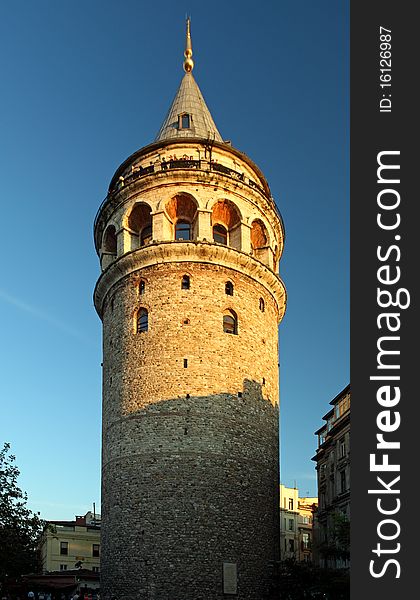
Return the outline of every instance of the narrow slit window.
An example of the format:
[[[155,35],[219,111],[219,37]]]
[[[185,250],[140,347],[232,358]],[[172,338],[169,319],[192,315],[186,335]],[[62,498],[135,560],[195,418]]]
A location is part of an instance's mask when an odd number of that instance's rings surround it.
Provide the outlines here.
[[[187,368],[188,366],[188,359],[185,358],[183,362],[184,362],[184,368]]]
[[[190,278],[188,275],[184,275],[181,282],[181,289],[187,290],[190,289]]]
[[[144,280],[140,280],[139,289],[139,294],[142,295],[146,292],[145,291],[146,284]]]
[[[138,312],[137,317],[137,332],[140,333],[147,332],[148,330],[148,312],[145,308],[141,308]]]
[[[259,300],[259,308],[261,312],[264,312],[265,310],[265,302],[263,298],[261,297]]]
[[[225,285],[225,293],[228,295],[233,296],[233,293],[234,287],[232,282],[228,281]]]

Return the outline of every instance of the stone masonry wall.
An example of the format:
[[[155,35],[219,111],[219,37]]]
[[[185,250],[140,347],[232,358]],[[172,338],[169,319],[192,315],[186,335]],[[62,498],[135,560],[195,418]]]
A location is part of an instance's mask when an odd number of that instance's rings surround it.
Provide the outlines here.
[[[103,400],[103,535],[101,564],[103,596],[109,598],[176,600],[210,600],[224,597],[222,574],[224,562],[236,563],[238,571],[238,598],[261,600],[269,585],[270,561],[278,559],[278,308],[266,288],[244,273],[214,264],[165,262],[144,268],[121,279],[106,295],[102,317],[104,329]],[[238,336],[223,332],[223,314],[229,308],[238,316]],[[148,332],[137,333],[135,326],[136,311],[142,307],[149,311]],[[190,276],[190,290],[180,289],[183,275]],[[234,284],[233,297],[224,293],[227,280]],[[139,280],[145,281],[145,292],[140,295]],[[260,310],[260,298],[264,300],[264,311]]]

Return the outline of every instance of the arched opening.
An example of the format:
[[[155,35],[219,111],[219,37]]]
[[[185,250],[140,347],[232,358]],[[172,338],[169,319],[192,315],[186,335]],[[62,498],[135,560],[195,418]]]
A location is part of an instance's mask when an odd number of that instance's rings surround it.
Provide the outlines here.
[[[116,229],[114,225],[109,225],[105,231],[103,238],[103,245],[102,249],[104,253],[115,255],[117,255],[117,242]]]
[[[174,240],[180,240],[187,241],[195,239],[196,233],[197,210],[198,206],[196,201],[192,195],[185,193],[179,193],[168,201],[165,206],[166,212],[173,224],[174,228]]]
[[[137,328],[136,326],[137,333],[141,333],[149,331],[148,330],[148,313],[147,309],[141,307],[137,313]]]
[[[263,222],[259,219],[252,221],[251,236],[251,245],[253,250],[263,248],[268,245],[268,239],[267,230]]]
[[[128,218],[127,223],[129,229],[133,232],[131,248],[132,250],[146,245],[152,241],[152,226],[151,207],[142,202],[134,206]]]
[[[229,309],[224,312],[223,319],[223,330],[225,333],[237,335],[238,331],[238,327],[237,316],[235,312]]]
[[[145,280],[141,279],[139,283],[139,295],[143,295],[145,292],[146,287],[146,283]]]
[[[257,219],[252,222],[251,231],[251,245],[252,255],[259,259],[267,265],[269,265],[270,257],[270,252],[268,236],[267,229],[265,225],[261,219]]]
[[[211,220],[213,232],[213,238],[216,243],[220,243],[241,250],[241,215],[239,210],[233,202],[229,200],[222,200],[215,203],[212,209],[212,215]]]
[[[228,281],[225,285],[225,293],[228,295],[233,296],[234,287],[232,282]]]

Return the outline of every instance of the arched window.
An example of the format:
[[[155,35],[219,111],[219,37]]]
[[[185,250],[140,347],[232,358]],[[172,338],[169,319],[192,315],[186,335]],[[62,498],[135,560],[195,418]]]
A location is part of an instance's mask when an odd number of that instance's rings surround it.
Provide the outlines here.
[[[227,230],[223,225],[217,224],[213,226],[213,238],[214,242],[219,243],[225,245],[227,245]]]
[[[117,253],[117,241],[116,230],[114,225],[110,225],[106,230],[103,239],[103,251],[106,253],[116,255]]]
[[[228,281],[225,285],[225,293],[228,295],[233,296],[233,293],[234,287],[232,282]]]
[[[142,246],[146,245],[152,241],[152,225],[148,225],[141,230],[140,239],[140,246]]]
[[[268,237],[267,230],[264,224],[260,219],[257,219],[252,222],[251,233],[251,246],[253,250],[264,248],[268,243]]]
[[[237,324],[237,319],[236,315],[233,311],[229,310],[227,311],[226,311],[223,317],[223,331],[226,333],[233,334],[237,335],[238,331]]]
[[[148,313],[147,309],[143,308],[142,308],[138,311],[137,316],[137,333],[147,332],[148,330]]]
[[[265,303],[263,298],[261,297],[259,300],[259,308],[261,312],[264,312],[265,310]]]
[[[139,294],[142,295],[144,294],[145,290],[146,284],[145,280],[140,280],[139,287]]]
[[[191,223],[185,220],[181,219],[177,221],[175,228],[175,239],[178,240],[184,240],[188,241],[191,240]]]
[[[181,285],[181,289],[187,290],[190,289],[190,278],[188,275],[184,275],[182,278]]]
[[[152,241],[152,224],[151,207],[144,202],[140,202],[135,204],[127,218],[127,225],[131,232],[131,250],[134,250],[140,247],[144,246]]]

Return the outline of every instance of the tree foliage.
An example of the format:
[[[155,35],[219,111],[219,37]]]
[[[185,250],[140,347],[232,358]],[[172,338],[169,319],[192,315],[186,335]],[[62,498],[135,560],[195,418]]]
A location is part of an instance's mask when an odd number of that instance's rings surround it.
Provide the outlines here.
[[[37,515],[27,508],[27,494],[20,489],[17,482],[20,472],[15,463],[15,456],[10,453],[10,444],[6,442],[0,452],[0,585],[7,578],[14,578],[22,574],[36,572],[40,569],[37,548],[39,538],[45,523]]]
[[[350,560],[350,522],[345,515],[338,513],[333,513],[331,522],[332,528],[330,541],[319,545],[320,552],[324,558],[332,558],[337,560],[348,561]]]

